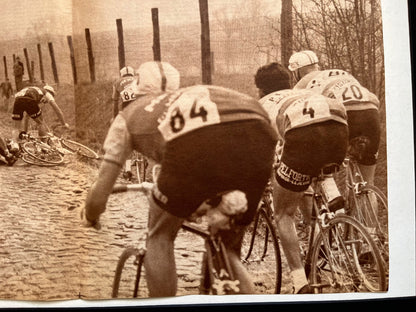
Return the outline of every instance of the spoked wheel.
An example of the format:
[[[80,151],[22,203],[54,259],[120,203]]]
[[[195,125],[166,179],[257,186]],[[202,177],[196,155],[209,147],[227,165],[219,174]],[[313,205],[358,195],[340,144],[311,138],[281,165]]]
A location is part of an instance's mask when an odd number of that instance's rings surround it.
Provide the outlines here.
[[[376,243],[381,252],[385,267],[388,273],[389,263],[389,254],[388,231],[388,212],[387,199],[380,189],[374,186],[368,185],[360,189],[358,193],[354,192],[354,190],[350,190],[351,194],[349,198],[349,207],[350,215],[357,219],[362,225],[364,225]]]
[[[47,163],[47,165],[58,165],[63,163],[64,159],[62,155],[56,150],[46,144],[41,144],[34,142],[25,142],[22,146],[23,151],[27,153],[32,158],[36,159],[37,161]],[[30,161],[29,157],[23,158],[25,159],[21,158],[26,162]],[[35,164],[40,165],[40,162]]]
[[[241,252],[241,259],[246,268],[254,281],[256,293],[261,294],[275,294],[280,293],[282,276],[281,257],[275,226],[272,219],[268,216],[267,209],[260,208],[252,224],[248,226],[244,235]],[[272,201],[262,201],[260,205],[268,205]]]
[[[144,268],[143,264],[145,253],[144,249],[128,248],[121,255],[118,262],[113,283],[112,298],[144,298],[149,297],[146,281]]]
[[[21,158],[25,163],[32,165],[40,166],[44,167],[48,167],[57,166],[57,164],[52,164],[44,161],[38,160],[39,159],[33,157],[28,154],[23,154]]]
[[[387,290],[386,279],[386,274],[380,252],[376,244],[364,227],[353,218],[345,215],[337,215],[334,219],[330,220],[324,230],[317,235],[312,252],[310,283],[316,292],[340,293],[359,292],[381,292]]]
[[[77,154],[87,158],[94,159],[98,159],[99,157],[97,153],[88,147],[80,143],[67,139],[62,139],[61,142],[64,147]]]

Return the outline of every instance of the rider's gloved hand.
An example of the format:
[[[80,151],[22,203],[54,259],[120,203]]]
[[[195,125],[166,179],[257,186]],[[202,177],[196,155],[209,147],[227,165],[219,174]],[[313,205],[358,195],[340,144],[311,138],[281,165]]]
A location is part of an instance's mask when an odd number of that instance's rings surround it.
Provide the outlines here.
[[[85,209],[86,208],[82,208],[80,215],[81,219],[81,222],[82,226],[87,227],[92,227],[98,230],[101,228],[101,223],[100,225],[99,219],[95,220],[88,220],[86,216]]]

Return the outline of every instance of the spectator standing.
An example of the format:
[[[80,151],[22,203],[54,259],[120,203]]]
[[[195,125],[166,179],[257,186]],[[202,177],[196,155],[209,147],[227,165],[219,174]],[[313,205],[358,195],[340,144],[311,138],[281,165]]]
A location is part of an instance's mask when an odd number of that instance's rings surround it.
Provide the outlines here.
[[[13,68],[13,72],[15,77],[16,91],[16,92],[21,90],[23,87],[23,83],[24,67],[23,63],[20,61],[20,57],[18,56],[17,55]]]

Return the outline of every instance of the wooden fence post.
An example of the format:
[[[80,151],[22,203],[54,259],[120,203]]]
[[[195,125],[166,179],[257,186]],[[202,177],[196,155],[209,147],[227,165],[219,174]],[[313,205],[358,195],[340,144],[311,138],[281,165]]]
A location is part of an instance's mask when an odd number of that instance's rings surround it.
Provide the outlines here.
[[[152,15],[153,31],[153,45],[152,50],[153,48],[154,61],[161,61],[161,57],[160,38],[160,32],[158,14],[158,8],[152,8],[151,11]]]
[[[37,47],[39,59],[39,63],[40,75],[41,82],[44,82],[45,79],[44,74],[43,62],[42,57],[41,46],[38,42]]]
[[[200,13],[201,25],[201,54],[202,76],[202,84],[212,84],[211,69],[211,63],[210,40],[209,16],[208,5],[207,0],[199,0]]]
[[[4,69],[5,77],[6,81],[8,79],[8,75],[7,66],[6,56],[3,56]]]
[[[89,68],[90,72],[90,76],[91,82],[95,83],[95,66],[91,39],[90,32],[88,28],[86,28],[85,31],[87,46],[88,54]]]
[[[70,52],[71,68],[72,66],[73,79],[75,86],[77,83],[77,75],[75,59],[74,54],[74,50],[72,40],[72,36],[68,35],[70,36],[67,36],[67,40],[69,47]]]
[[[30,62],[28,54],[27,48],[25,48],[23,49],[26,61],[26,66],[29,77],[29,82],[32,83],[33,83],[33,74],[31,69]]]
[[[33,81],[31,82],[35,82],[35,78],[34,74],[35,70],[35,63],[32,59],[31,63],[30,72],[31,70],[31,74]]]
[[[116,21],[118,37],[118,49],[119,65],[119,69],[124,68],[126,63],[125,60],[124,39],[123,30],[122,19],[117,19]]]
[[[59,82],[57,69],[54,52],[53,46],[52,42],[49,42],[48,44],[50,56],[51,58],[51,63],[54,79],[55,83],[58,84]]]

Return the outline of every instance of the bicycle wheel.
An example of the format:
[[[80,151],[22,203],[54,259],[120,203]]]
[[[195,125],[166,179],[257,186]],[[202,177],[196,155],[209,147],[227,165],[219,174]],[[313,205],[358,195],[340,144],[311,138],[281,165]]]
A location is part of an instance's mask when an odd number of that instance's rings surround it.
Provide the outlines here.
[[[98,159],[99,157],[97,153],[88,147],[80,143],[67,139],[61,139],[61,142],[63,146],[73,152],[77,153],[77,154],[87,158],[94,159]]]
[[[241,257],[242,261],[252,278],[254,282],[256,293],[263,294],[278,294],[281,290],[282,271],[281,262],[281,256],[275,226],[272,219],[267,214],[266,209],[260,207],[256,214],[254,221],[250,226],[248,226],[244,235],[241,252]],[[262,201],[260,205],[267,205],[271,203],[270,201]]]
[[[62,164],[64,160],[62,155],[57,151],[50,147],[46,144],[39,144],[35,142],[25,142],[22,146],[23,151],[30,155],[31,157],[43,162],[48,163],[52,165],[57,165]]]
[[[31,165],[43,166],[44,167],[57,166],[57,164],[52,164],[44,161],[38,160],[39,159],[33,157],[28,154],[23,154],[22,157],[21,157],[24,162]]]
[[[144,298],[149,297],[146,281],[144,268],[143,264],[145,253],[144,249],[128,248],[121,254],[116,268],[112,292],[112,298],[138,298],[136,297]]]
[[[364,225],[376,243],[381,252],[383,260],[385,261],[385,267],[388,272],[389,262],[388,226],[388,214],[387,199],[380,189],[375,186],[371,186],[367,185],[356,192],[352,189],[350,190],[351,194],[348,208],[349,214],[358,220],[363,225]]]
[[[355,292],[381,292],[387,290],[385,269],[384,268],[380,252],[370,235],[366,230],[358,221],[351,217],[346,215],[337,215],[324,227],[323,231],[318,233],[312,248],[311,257],[311,272],[309,277],[311,285],[315,290],[315,292],[344,293]]]

